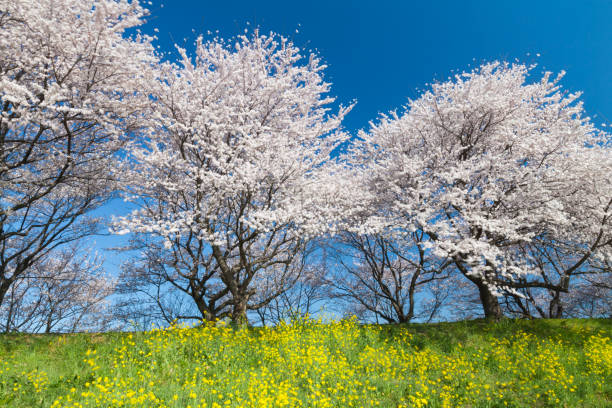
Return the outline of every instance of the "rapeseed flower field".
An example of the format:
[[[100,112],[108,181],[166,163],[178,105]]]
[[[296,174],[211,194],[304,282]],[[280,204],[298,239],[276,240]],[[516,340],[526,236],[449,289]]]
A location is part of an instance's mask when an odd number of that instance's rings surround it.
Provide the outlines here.
[[[355,319],[327,322],[306,319],[269,328],[230,327],[221,323],[191,328],[178,326],[135,333],[78,334],[74,335],[0,335],[0,407],[165,407],[169,408],[296,407],[612,407],[612,357],[611,322],[607,320],[503,321],[498,323],[466,322],[400,326],[360,325]]]

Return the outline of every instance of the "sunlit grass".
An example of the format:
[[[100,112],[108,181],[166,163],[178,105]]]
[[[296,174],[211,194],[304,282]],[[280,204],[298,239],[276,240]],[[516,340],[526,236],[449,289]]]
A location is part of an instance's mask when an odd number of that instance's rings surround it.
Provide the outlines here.
[[[82,334],[53,336],[33,335],[0,335],[0,406],[19,407],[384,407],[545,407],[610,406],[612,402],[612,359],[611,322],[606,320],[505,321],[492,325],[476,322],[397,326],[358,325],[354,320],[326,323],[306,320],[273,328],[233,328],[222,325],[193,328],[176,327],[139,333]]]

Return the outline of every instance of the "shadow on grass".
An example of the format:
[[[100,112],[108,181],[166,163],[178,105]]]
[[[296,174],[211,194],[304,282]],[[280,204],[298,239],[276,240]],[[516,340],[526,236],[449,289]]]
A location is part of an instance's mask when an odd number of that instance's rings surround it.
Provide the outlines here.
[[[521,332],[531,334],[540,339],[560,338],[572,345],[581,346],[586,338],[599,333],[603,333],[608,336],[612,336],[612,319],[538,319],[534,320],[514,319],[504,319],[500,321],[491,323],[481,319],[467,321],[434,323],[426,324],[413,323],[398,325],[383,325],[379,335],[383,338],[396,336],[402,328],[407,330],[414,336],[411,343],[419,348],[427,346],[448,352],[455,348],[459,343],[468,344],[472,341],[480,341],[493,338],[506,338],[511,337]]]

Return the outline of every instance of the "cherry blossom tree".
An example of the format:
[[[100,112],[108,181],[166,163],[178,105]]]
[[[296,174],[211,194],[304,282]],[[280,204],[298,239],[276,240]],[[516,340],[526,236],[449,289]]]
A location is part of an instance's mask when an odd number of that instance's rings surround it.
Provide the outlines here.
[[[213,320],[232,317],[233,307],[231,294],[218,275],[219,271],[215,269],[214,258],[203,256],[198,260],[200,271],[210,271],[192,276],[187,271],[192,267],[180,258],[181,254],[173,248],[166,248],[160,240],[143,234],[139,234],[132,238],[128,248],[139,253],[123,264],[117,291],[122,297],[116,304],[116,316],[123,322],[145,328],[152,324],[165,325],[180,321]],[[257,279],[250,285],[253,292],[250,304],[261,304],[261,307],[254,309],[263,324],[293,311],[291,306],[301,306],[303,302],[295,303],[298,299],[288,299],[289,293],[305,298],[308,284],[312,279],[311,267],[306,266],[307,252],[303,250],[298,254],[294,254],[289,268],[268,268],[258,272]]]
[[[161,243],[146,236],[132,236],[128,248],[118,248],[119,252],[129,249],[135,254],[122,264],[117,287],[118,297],[114,305],[115,317],[126,326],[132,326],[141,330],[147,330],[153,325],[159,326],[169,325],[180,320],[201,320],[202,316],[194,302],[192,289],[198,286],[174,272],[173,264],[178,264],[172,252],[165,248]],[[209,282],[203,277],[195,284]]]
[[[137,2],[105,0],[0,0],[0,224],[0,305],[12,284],[53,249],[97,231],[99,221],[85,215],[106,201],[114,188],[110,173],[115,153],[122,145],[128,134],[137,130],[144,112],[149,106],[148,97],[140,91],[149,80],[150,67],[156,62],[150,38],[136,34],[128,38],[125,32],[141,24],[146,12]]]
[[[282,292],[286,282],[294,280],[307,239],[296,231],[295,216],[301,208],[288,198],[303,195],[313,181],[314,171],[324,165],[331,153],[346,137],[340,127],[343,118],[350,108],[340,107],[336,114],[331,114],[329,105],[335,100],[328,95],[330,86],[323,78],[324,66],[315,54],[302,55],[299,49],[288,40],[275,34],[265,35],[257,32],[228,41],[217,38],[197,41],[194,57],[182,49],[180,65],[166,64],[161,67],[161,79],[153,88],[155,113],[145,139],[130,143],[128,160],[121,172],[124,182],[125,197],[139,206],[137,210],[115,222],[115,232],[145,234],[166,250],[163,260],[164,277],[185,283],[180,287],[191,296],[204,320],[227,316],[235,321],[245,321],[247,311],[262,308]],[[275,290],[269,291],[270,286],[260,284],[275,280]]]
[[[576,283],[565,299],[563,299],[565,312],[567,317],[588,318],[612,318],[612,273],[591,275],[582,278]]]
[[[82,245],[73,244],[67,248],[52,251],[29,268],[27,272],[19,276],[7,293],[4,304],[0,306],[0,328],[6,332],[14,331],[41,332],[48,333],[53,332],[104,331],[113,320],[109,308],[108,297],[114,293],[116,280],[105,273],[103,266],[103,260],[99,255],[83,249]]]
[[[577,268],[572,268],[584,254],[576,246],[558,242],[545,243],[537,241],[526,246],[525,250],[531,251],[526,255],[534,260],[534,271],[544,282],[556,284],[558,288],[521,288],[518,294],[510,294],[504,298],[503,304],[509,315],[531,318],[593,317],[609,315],[612,311],[610,307],[611,302],[605,298],[609,295],[612,273],[612,267],[610,263],[596,257],[591,257]]]
[[[327,270],[327,264],[320,259],[316,260],[312,256],[302,257],[299,274],[295,274],[296,279],[286,284],[280,294],[265,306],[255,311],[261,325],[276,325],[282,322],[287,322],[300,319],[311,318],[320,312],[330,298],[328,288],[324,281],[324,277]],[[264,297],[272,290],[278,290],[278,286],[275,280],[268,280],[268,290],[264,290],[257,296]]]
[[[430,254],[422,245],[426,236],[422,230],[412,232],[407,240],[394,240],[379,234],[367,235],[345,232],[336,236],[331,246],[335,265],[324,281],[332,290],[331,296],[341,300],[353,311],[361,311],[358,315],[365,320],[369,316],[374,316],[375,320],[383,319],[386,323],[407,323],[422,314],[418,302],[419,292],[424,292],[427,284],[448,278],[447,269],[451,262],[447,259],[440,259]],[[429,320],[437,314],[440,304],[431,304],[431,311],[428,315]],[[440,293],[434,289],[433,298]]]
[[[394,112],[384,115],[366,131],[362,131],[346,158],[348,164],[345,177],[353,177],[359,185],[359,201],[354,194],[337,201],[344,205],[349,202],[350,218],[343,220],[354,232],[386,231],[390,234],[405,235],[402,230],[424,230],[429,240],[423,244],[439,257],[452,259],[455,268],[477,287],[485,316],[496,319],[503,315],[497,296],[533,287],[568,292],[567,279],[590,259],[603,259],[610,256],[612,184],[612,156],[610,152],[610,136],[594,127],[578,99],[581,94],[564,92],[559,84],[563,74],[554,77],[547,72],[538,80],[527,80],[534,67],[494,62],[456,76],[447,82],[435,83],[417,99],[409,101],[403,113]],[[524,246],[539,246],[541,242],[570,245],[576,256],[559,273],[561,280],[544,280],[537,267],[537,260]]]

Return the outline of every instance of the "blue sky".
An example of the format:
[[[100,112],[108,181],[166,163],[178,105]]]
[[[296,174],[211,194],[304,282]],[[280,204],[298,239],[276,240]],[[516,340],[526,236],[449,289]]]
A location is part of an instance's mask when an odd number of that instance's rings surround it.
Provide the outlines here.
[[[612,0],[536,1],[331,1],[227,1],[168,0],[154,2],[149,7],[151,14],[143,31],[157,35],[161,52],[174,52],[173,43],[189,46],[199,34],[218,30],[221,37],[230,37],[257,26],[263,31],[274,31],[290,38],[300,47],[317,51],[328,65],[326,77],[332,84],[332,94],[345,104],[355,99],[358,103],[346,119],[345,126],[352,132],[364,127],[380,113],[400,107],[433,80],[444,80],[454,72],[466,70],[485,61],[502,60],[538,63],[537,72],[566,70],[567,74],[562,83],[569,91],[582,91],[586,110],[597,125],[612,122]],[[104,214],[124,214],[127,208],[118,201],[102,210]],[[113,273],[118,266],[121,258],[107,252],[107,267]],[[117,244],[117,240],[97,237],[97,245],[100,249]]]
[[[538,62],[539,68],[556,72],[566,69],[567,75],[562,84],[570,90],[583,90],[585,104],[589,114],[608,118],[607,123],[612,121],[612,0],[588,1],[579,0],[569,1],[351,1],[218,1],[177,0],[161,2],[154,0],[146,30],[158,27],[159,44],[163,50],[172,50],[173,42],[191,44],[199,33],[218,30],[221,37],[230,37],[241,32],[248,25],[261,27],[262,31],[274,31],[289,37],[300,47],[317,50],[329,66],[326,77],[333,83],[332,92],[344,103],[356,98],[358,103],[345,124],[350,129],[360,129],[379,113],[399,107],[434,79],[443,80],[454,70],[465,70],[475,63],[496,59],[519,60],[527,63]]]

